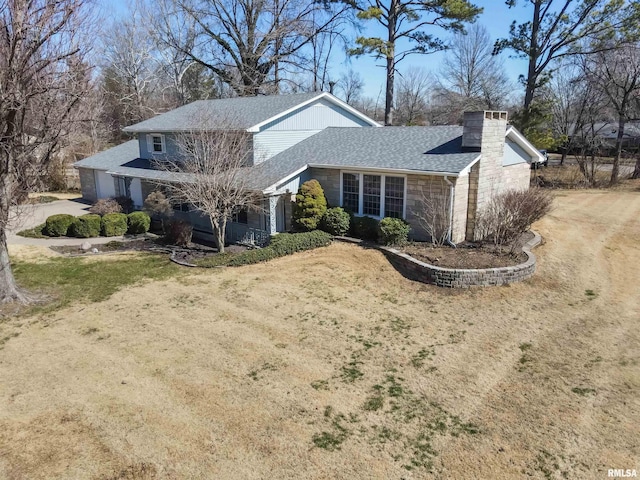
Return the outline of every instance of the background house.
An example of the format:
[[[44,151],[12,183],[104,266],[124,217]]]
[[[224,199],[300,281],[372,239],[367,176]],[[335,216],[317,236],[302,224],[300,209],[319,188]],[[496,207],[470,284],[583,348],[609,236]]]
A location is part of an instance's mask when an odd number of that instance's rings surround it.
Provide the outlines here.
[[[330,205],[346,207],[356,214],[381,218],[387,216],[405,218],[412,226],[412,237],[423,240],[428,238],[417,221],[416,214],[422,195],[448,195],[451,215],[451,240],[456,243],[474,236],[476,214],[493,195],[509,188],[526,189],[529,184],[529,163],[540,154],[520,133],[508,125],[506,112],[472,112],[465,114],[464,126],[408,127],[383,127],[327,92],[292,95],[247,97],[196,102],[126,128],[136,139],[78,162],[83,196],[88,201],[123,195],[130,197],[138,209],[158,181],[178,181],[181,174],[154,169],[151,160],[176,154],[175,135],[198,128],[198,117],[204,113],[212,118],[233,116],[235,123],[246,135],[251,159],[244,174],[250,187],[263,194],[264,212],[240,213],[228,227],[227,241],[235,241],[249,237],[262,242],[272,234],[290,230],[291,203],[301,183],[312,178],[320,180]],[[208,219],[197,212],[183,211],[179,213],[192,223],[196,232],[207,234],[211,231]]]

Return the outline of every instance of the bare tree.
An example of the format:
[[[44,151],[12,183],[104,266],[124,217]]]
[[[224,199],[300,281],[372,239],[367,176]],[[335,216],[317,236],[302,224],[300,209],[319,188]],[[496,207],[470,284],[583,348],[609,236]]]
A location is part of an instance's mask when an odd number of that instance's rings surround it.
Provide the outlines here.
[[[450,220],[451,213],[450,210],[451,203],[448,191],[435,191],[432,188],[427,191],[423,189],[419,198],[416,210],[413,212],[417,219],[419,224],[429,236],[433,245],[442,246],[446,241],[451,239]]]
[[[361,97],[364,86],[364,82],[360,74],[352,69],[349,69],[347,72],[342,74],[338,83],[338,88],[342,93],[342,97],[345,102],[351,105],[355,105]]]
[[[429,104],[430,94],[434,83],[431,74],[423,69],[412,67],[400,76],[397,88],[395,106],[397,117],[397,123],[403,125],[424,125],[426,121],[427,112]]]
[[[18,288],[14,279],[8,255],[6,233],[11,209],[39,179],[41,172],[45,171],[61,138],[69,129],[67,123],[81,96],[77,70],[86,67],[79,59],[82,44],[80,23],[86,7],[84,0],[61,0],[54,2],[43,0],[5,0],[0,3],[0,112],[0,302],[15,301],[27,303],[31,298]]]
[[[437,90],[438,101],[449,111],[449,123],[460,121],[464,111],[485,109],[494,110],[504,108],[508,101],[514,86],[505,73],[503,61],[499,57],[492,55],[493,49],[493,42],[486,28],[478,24],[472,24],[466,34],[458,33],[454,34],[443,61],[443,66],[439,76],[439,86]]]
[[[626,122],[637,117],[638,98],[640,94],[640,46],[636,44],[629,44],[610,51],[601,51],[585,58],[585,73],[590,81],[603,91],[609,100],[615,112],[617,119],[617,135],[610,184],[618,183],[619,165],[622,152]]]
[[[617,0],[527,0],[522,3],[528,4],[532,7],[530,20],[520,24],[514,21],[511,26],[508,38],[496,41],[494,53],[509,49],[513,50],[517,56],[528,60],[528,72],[523,78],[525,86],[524,109],[528,109],[534,101],[536,90],[546,83],[551,65],[555,60],[572,55],[592,53],[602,51],[604,46],[592,43],[588,49],[575,47],[588,45],[582,40],[606,37],[617,31],[636,32],[640,6],[637,2],[628,2]],[[511,9],[518,4],[518,0],[506,0]]]
[[[188,204],[205,215],[210,219],[217,248],[220,253],[224,253],[226,226],[233,214],[242,209],[259,210],[259,196],[247,186],[247,170],[250,160],[249,138],[242,128],[234,128],[235,122],[231,119],[206,120],[204,113],[198,123],[198,128],[175,137],[178,154],[175,158],[163,158],[156,161],[158,167],[175,173],[177,181],[161,183],[171,203]]]
[[[331,2],[306,2],[302,0],[219,0],[215,1],[199,0],[160,0],[156,3],[163,13],[163,18],[171,21],[155,21],[154,26],[163,43],[181,52],[191,60],[209,69],[240,96],[258,94],[271,75],[277,91],[282,67],[297,62],[304,49],[322,32],[326,32],[345,11],[344,6]],[[176,23],[188,25],[187,29],[177,30],[173,28]]]
[[[160,69],[156,61],[157,55],[157,50],[154,42],[142,20],[140,10],[134,6],[132,11],[123,19],[114,21],[103,35],[102,42],[104,89],[112,111],[111,115],[114,123],[113,128],[117,132],[125,126],[147,119],[156,113],[152,103],[154,94],[159,84]]]

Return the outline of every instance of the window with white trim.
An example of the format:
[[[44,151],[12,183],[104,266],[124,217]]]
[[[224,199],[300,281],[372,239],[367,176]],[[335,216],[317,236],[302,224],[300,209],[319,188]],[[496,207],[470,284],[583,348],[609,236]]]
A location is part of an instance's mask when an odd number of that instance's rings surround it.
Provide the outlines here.
[[[152,154],[158,154],[165,153],[165,140],[164,135],[160,134],[148,134],[147,137],[148,151]]]
[[[341,206],[357,215],[364,215],[378,218],[387,217],[404,218],[406,196],[405,192],[406,180],[404,176],[382,175],[367,173],[341,172]]]

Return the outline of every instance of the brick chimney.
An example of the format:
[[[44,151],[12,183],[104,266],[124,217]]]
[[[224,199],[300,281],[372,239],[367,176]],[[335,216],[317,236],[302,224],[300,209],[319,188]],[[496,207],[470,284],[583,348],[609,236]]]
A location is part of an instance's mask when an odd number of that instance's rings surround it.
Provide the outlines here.
[[[480,161],[474,165],[469,175],[469,196],[467,234],[467,239],[475,239],[475,221],[478,211],[482,210],[493,195],[498,193],[502,190],[503,170],[502,163],[504,154],[505,140],[507,125],[507,112],[501,111],[478,111],[474,112],[465,112],[464,117],[462,141],[462,152],[478,152],[482,155]]]

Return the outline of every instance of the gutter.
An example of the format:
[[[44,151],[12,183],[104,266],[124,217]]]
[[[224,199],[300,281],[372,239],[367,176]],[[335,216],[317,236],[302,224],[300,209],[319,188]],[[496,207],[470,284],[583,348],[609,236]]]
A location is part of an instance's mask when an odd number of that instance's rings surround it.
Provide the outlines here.
[[[456,244],[453,243],[451,239],[452,238],[453,220],[454,205],[455,189],[455,184],[450,181],[447,174],[444,177],[445,182],[449,185],[450,189],[450,193],[449,216],[449,224],[446,241],[448,245],[453,246],[451,247],[456,248]]]

